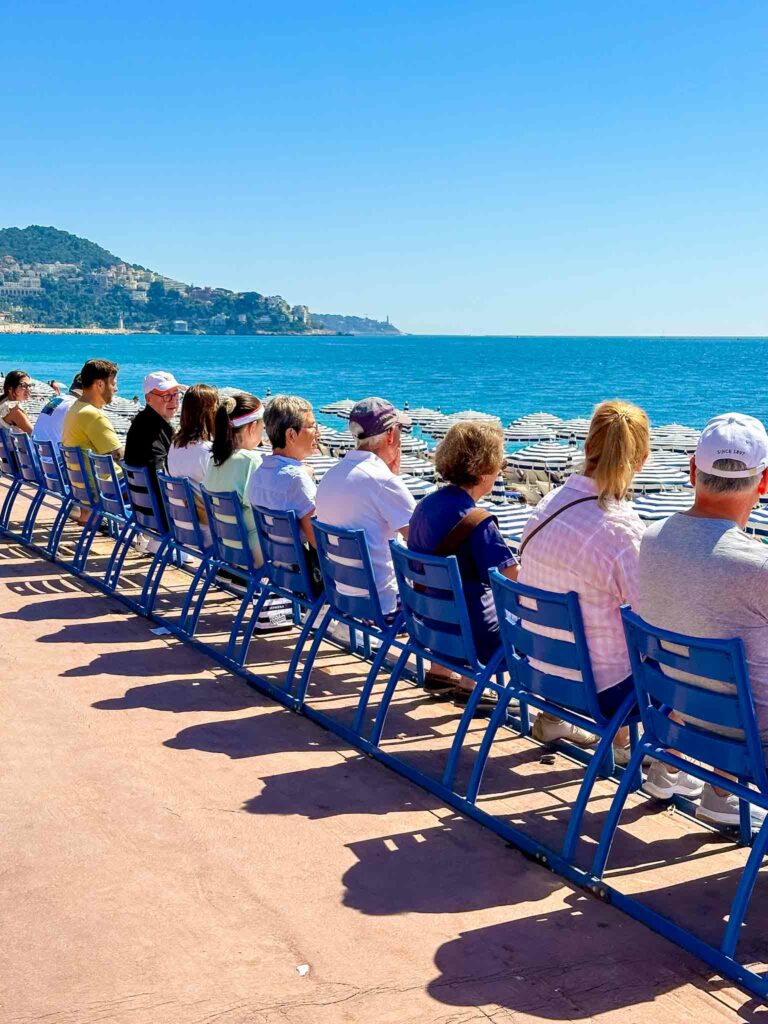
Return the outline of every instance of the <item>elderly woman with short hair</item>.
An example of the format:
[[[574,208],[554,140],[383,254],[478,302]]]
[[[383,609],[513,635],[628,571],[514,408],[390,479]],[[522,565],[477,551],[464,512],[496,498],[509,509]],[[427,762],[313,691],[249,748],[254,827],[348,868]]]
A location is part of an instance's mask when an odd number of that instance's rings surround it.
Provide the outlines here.
[[[279,511],[294,511],[308,543],[314,548],[315,540],[311,519],[315,512],[316,485],[307,468],[301,462],[317,450],[318,428],[311,404],[303,398],[291,395],[275,395],[265,409],[264,425],[273,450],[272,455],[267,455],[249,481],[247,497],[252,505]]]
[[[487,663],[500,645],[499,627],[490,586],[489,569],[496,568],[511,580],[517,577],[517,561],[502,536],[492,513],[477,508],[476,501],[489,494],[504,463],[504,441],[502,429],[493,423],[478,421],[454,423],[436,450],[435,466],[447,484],[423,498],[416,507],[409,526],[408,548],[416,552],[428,554],[456,555],[477,654],[481,662]],[[451,690],[444,677],[427,674],[425,689],[437,694]],[[463,701],[472,688],[471,680],[452,680],[455,697]]]

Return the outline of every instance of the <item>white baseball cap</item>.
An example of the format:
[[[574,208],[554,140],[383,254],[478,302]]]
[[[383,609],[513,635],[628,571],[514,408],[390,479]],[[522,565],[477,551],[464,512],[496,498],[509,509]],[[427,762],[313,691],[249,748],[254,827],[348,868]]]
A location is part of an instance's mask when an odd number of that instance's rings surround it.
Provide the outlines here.
[[[709,475],[725,478],[746,478],[758,475],[768,466],[768,434],[762,423],[752,416],[736,413],[725,413],[712,418],[702,432],[695,451],[695,465],[698,470]],[[722,459],[731,459],[743,462],[746,468],[742,470],[726,470],[713,467],[714,463]]]
[[[164,371],[155,371],[145,376],[143,383],[143,391],[145,395],[155,391],[163,393],[172,389],[177,388],[184,390],[185,386],[179,383],[171,373]]]

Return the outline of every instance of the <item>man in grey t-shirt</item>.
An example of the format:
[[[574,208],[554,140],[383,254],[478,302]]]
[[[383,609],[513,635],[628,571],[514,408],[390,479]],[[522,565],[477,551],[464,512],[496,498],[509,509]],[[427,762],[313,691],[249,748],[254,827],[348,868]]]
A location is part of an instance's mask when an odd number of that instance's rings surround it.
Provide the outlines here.
[[[725,639],[739,636],[744,641],[759,726],[768,744],[768,548],[743,532],[751,511],[768,486],[768,435],[760,422],[750,416],[734,413],[717,416],[706,425],[691,461],[691,483],[696,487],[693,508],[647,528],[640,547],[638,613],[651,624],[687,635]],[[652,762],[644,788],[652,795],[665,800],[677,793],[692,797],[702,794],[696,814],[702,820],[724,824],[739,824],[738,798],[699,781],[683,772],[675,772],[660,761]],[[729,689],[727,684],[667,669],[668,673],[711,689]],[[734,729],[718,728],[725,735],[734,735]]]

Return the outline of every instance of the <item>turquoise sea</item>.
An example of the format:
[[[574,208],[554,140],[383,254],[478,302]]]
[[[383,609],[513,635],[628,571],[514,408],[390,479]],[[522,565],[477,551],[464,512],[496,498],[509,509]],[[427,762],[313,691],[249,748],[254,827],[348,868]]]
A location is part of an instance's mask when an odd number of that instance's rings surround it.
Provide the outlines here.
[[[357,398],[379,393],[399,405],[440,407],[444,413],[472,408],[500,415],[505,422],[529,412],[545,411],[566,417],[589,414],[596,401],[619,396],[644,405],[655,425],[674,421],[699,427],[714,413],[732,410],[748,412],[768,423],[767,339],[396,336],[392,337],[179,336],[147,335],[4,335],[0,335],[0,370],[21,367],[37,378],[69,381],[87,358],[104,356],[120,363],[119,390],[127,398],[139,393],[143,374],[154,369],[171,369],[181,382],[239,386],[256,394],[286,392],[299,393],[318,405],[342,398]]]

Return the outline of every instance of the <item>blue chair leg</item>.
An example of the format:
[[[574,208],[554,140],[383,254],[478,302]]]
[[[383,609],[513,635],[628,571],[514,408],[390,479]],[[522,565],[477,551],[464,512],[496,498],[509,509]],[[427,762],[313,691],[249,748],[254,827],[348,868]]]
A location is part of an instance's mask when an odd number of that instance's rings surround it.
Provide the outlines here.
[[[234,660],[235,656],[235,652],[242,622],[258,587],[258,581],[251,579],[248,583],[245,593],[237,612],[234,618],[230,634],[225,653],[225,657],[230,660]]]
[[[45,495],[44,490],[39,486],[32,499],[23,523],[21,534],[21,538],[24,543],[29,543],[32,539],[36,520],[43,502]]]
[[[639,771],[646,748],[642,742],[637,746],[632,755],[628,766],[621,779],[602,830],[592,867],[591,874],[598,879],[602,878],[618,823],[625,804],[632,787],[633,775]]]
[[[47,555],[55,560],[57,554],[64,528],[67,522],[73,503],[71,498],[67,497],[61,501],[61,506],[53,524],[45,550]]]
[[[181,628],[188,636],[193,637],[196,631],[202,609],[204,605],[205,598],[216,577],[219,567],[216,563],[204,559],[193,580],[185,602],[186,611],[182,610]]]
[[[378,711],[370,737],[370,742],[373,747],[379,746],[388,710],[397,684],[411,652],[410,648],[406,645],[394,666],[384,691]]]
[[[135,521],[128,520],[118,536],[106,568],[104,579],[104,585],[111,593],[117,590],[123,566],[129,550],[138,531]]]
[[[480,676],[476,679],[474,688],[468,700],[457,729],[442,779],[442,784],[448,788],[452,788],[460,754],[468,729],[475,714],[484,689],[495,674],[504,656],[500,648],[486,666]]]
[[[768,819],[766,819],[759,832],[753,845],[731,905],[728,922],[721,947],[721,951],[727,956],[734,957],[747,907],[756,881],[757,875],[768,847]]]
[[[254,606],[253,610],[243,631],[243,637],[238,651],[235,657],[236,664],[242,667],[245,663],[249,646],[258,621],[259,616],[271,592],[268,585],[263,587],[262,591]]]
[[[381,642],[379,649],[373,662],[362,689],[352,726],[353,730],[359,735],[363,724],[364,717],[370,698],[371,693],[379,673],[384,664],[386,656],[391,648],[399,627],[399,620],[380,638]],[[370,642],[366,646],[370,652]],[[368,634],[365,636],[369,639]]]
[[[329,625],[331,621],[335,616],[333,608],[329,608],[316,632],[311,646],[307,656],[297,690],[296,699],[299,706],[303,704],[305,700],[312,668],[321,643],[327,631]]]
[[[746,800],[739,799],[739,822],[740,844],[744,846],[749,846],[752,841],[752,830],[750,805]],[[745,784],[743,779],[738,780]]]
[[[635,702],[635,693],[628,695],[607,726],[587,768],[575,803],[571,811],[562,852],[563,859],[572,863],[581,833],[582,820],[598,774],[603,774],[602,769],[604,762],[609,758],[613,769],[612,743],[617,732],[624,722]]]
[[[324,596],[322,595],[309,607],[307,618],[303,626],[299,637],[294,649],[285,680],[284,687],[289,694],[292,690],[295,682],[295,678],[302,652],[324,602]]]
[[[0,529],[7,530],[15,501],[21,488],[21,481],[15,478],[11,483],[0,510]]]
[[[500,694],[497,706],[490,719],[475,760],[467,789],[466,800],[472,804],[476,801],[488,757],[498,730],[506,719],[508,704],[512,698],[518,696],[514,691],[506,689]]]
[[[154,606],[162,577],[167,566],[174,557],[175,550],[169,538],[164,538],[155,554],[146,576],[139,602],[139,606],[144,614],[150,615]]]
[[[87,520],[83,528],[74,553],[72,565],[75,570],[80,572],[84,571],[90,551],[96,535],[97,530],[102,518],[101,512],[96,509],[91,509]]]

